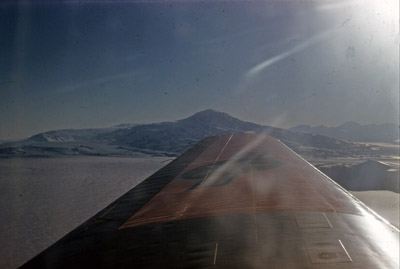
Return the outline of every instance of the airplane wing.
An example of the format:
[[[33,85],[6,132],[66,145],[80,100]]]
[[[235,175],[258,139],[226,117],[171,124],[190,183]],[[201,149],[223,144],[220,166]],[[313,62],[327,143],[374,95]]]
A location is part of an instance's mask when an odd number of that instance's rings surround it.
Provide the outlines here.
[[[223,136],[207,138],[129,191],[106,208],[25,264],[21,268],[79,268],[83,267],[108,268],[272,268],[399,268],[399,230],[388,223],[334,182],[279,141],[269,136],[253,134],[235,134]]]

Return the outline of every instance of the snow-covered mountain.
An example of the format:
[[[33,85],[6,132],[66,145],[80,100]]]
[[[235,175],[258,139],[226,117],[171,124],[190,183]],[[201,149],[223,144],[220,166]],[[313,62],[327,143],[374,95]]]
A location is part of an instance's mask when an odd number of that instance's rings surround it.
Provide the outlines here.
[[[138,125],[136,124],[121,124],[107,128],[101,128],[79,129],[66,129],[50,131],[42,133],[37,134],[30,137],[24,141],[25,143],[42,142],[86,142],[88,141],[93,143],[96,137],[102,134],[110,133],[116,130],[126,129]]]
[[[251,132],[267,134],[277,138],[296,151],[304,156],[311,155],[316,157],[341,156],[351,154],[355,156],[364,154],[370,150],[367,146],[363,146],[356,144],[342,141],[324,136],[307,133],[301,133],[279,128],[261,125],[240,120],[225,113],[212,110],[206,110],[197,113],[187,118],[175,121],[149,124],[124,124],[108,128],[92,129],[72,129],[51,131],[35,135],[24,141],[0,145],[0,157],[15,156],[40,156],[71,155],[132,156],[139,153],[174,156],[187,149],[197,142],[207,137],[235,133]]]
[[[114,130],[107,128],[102,128],[100,129],[72,129],[58,130],[41,133],[32,136],[28,138],[25,142],[29,143],[30,142],[79,142],[77,141],[83,142],[91,140],[94,137],[98,135],[104,133],[111,132]]]
[[[334,138],[348,141],[359,142],[385,142],[392,143],[399,139],[399,127],[395,124],[386,123],[377,125],[378,124],[361,125],[355,122],[350,121],[342,124],[336,127],[328,127],[321,125],[313,127],[308,125],[298,125],[291,128],[289,130],[297,132],[309,133],[322,135]]]
[[[251,132],[268,134],[282,140],[285,143],[289,145],[320,146],[331,148],[345,147],[348,143],[317,135],[297,133],[284,129],[260,125],[254,123],[242,121],[229,115],[229,114],[212,110],[206,110],[197,113],[187,118],[173,122],[168,122],[134,126],[132,128],[116,130],[110,133],[100,135],[95,139],[99,139],[122,146],[127,146],[139,149],[161,150],[162,151],[173,152],[185,149],[194,143],[207,137],[212,136],[236,133]]]

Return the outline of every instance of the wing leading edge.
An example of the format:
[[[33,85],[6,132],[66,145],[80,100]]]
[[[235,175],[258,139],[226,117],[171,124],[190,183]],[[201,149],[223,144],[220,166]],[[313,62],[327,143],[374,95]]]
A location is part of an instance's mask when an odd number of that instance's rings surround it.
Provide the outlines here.
[[[138,268],[184,268],[207,267],[236,268],[323,268],[399,268],[399,231],[372,213],[369,209],[279,141],[269,136],[253,134],[236,134],[206,139],[131,190],[93,217],[27,263],[21,268],[62,268],[94,266],[104,268],[134,266]]]

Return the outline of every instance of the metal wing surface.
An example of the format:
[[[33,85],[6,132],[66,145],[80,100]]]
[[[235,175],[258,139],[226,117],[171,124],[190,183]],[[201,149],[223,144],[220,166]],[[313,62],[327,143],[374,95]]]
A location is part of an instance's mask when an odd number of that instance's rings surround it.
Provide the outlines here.
[[[103,210],[27,263],[21,268],[79,268],[86,267],[109,268],[325,268],[399,268],[399,231],[381,218],[350,194],[279,141],[269,136],[253,134],[235,134],[223,136],[207,138],[118,199]]]

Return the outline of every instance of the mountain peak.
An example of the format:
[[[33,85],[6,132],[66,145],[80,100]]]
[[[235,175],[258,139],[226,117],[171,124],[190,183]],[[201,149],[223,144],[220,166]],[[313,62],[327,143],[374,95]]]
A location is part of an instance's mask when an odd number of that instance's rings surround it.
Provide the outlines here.
[[[234,118],[228,114],[223,112],[218,111],[211,109],[207,109],[196,113],[189,117],[181,120],[182,121],[191,121],[195,120],[196,121],[201,120],[199,121],[208,120],[206,121],[215,120],[224,120],[229,119],[229,120],[233,119],[237,120],[238,119]]]
[[[219,115],[229,115],[226,113],[222,112],[212,109],[208,109],[198,112],[191,116],[191,117],[196,116],[202,116]]]

